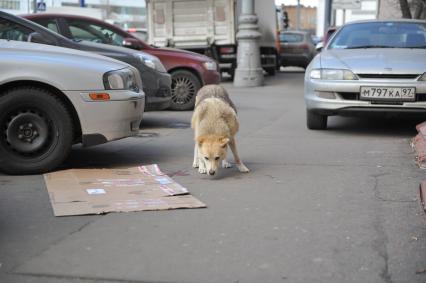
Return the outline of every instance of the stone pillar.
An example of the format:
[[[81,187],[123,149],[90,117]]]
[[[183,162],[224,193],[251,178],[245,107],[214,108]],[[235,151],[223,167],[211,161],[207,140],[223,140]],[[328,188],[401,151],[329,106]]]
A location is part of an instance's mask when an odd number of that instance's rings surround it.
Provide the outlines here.
[[[238,42],[237,59],[237,66],[234,77],[234,85],[238,87],[247,87],[260,86],[264,84],[263,70],[261,66],[260,56],[259,39],[261,35],[258,30],[258,24],[257,26],[258,19],[254,12],[254,0],[242,0],[242,13],[239,18],[238,32],[236,36]]]

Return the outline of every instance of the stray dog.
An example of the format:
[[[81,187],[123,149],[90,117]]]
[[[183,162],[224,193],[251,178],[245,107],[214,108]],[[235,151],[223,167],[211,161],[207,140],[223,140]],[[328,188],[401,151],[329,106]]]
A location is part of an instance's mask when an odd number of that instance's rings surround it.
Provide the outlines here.
[[[228,144],[234,156],[236,165],[240,172],[250,172],[240,159],[236,146],[235,135],[239,129],[239,125],[235,106],[222,86],[216,85],[208,85],[201,88],[196,97],[195,107],[192,118],[191,125],[195,135],[195,142],[193,168],[198,168],[199,173],[213,175],[218,171],[221,162],[223,168],[227,168],[232,167],[230,163],[226,161],[227,149]]]

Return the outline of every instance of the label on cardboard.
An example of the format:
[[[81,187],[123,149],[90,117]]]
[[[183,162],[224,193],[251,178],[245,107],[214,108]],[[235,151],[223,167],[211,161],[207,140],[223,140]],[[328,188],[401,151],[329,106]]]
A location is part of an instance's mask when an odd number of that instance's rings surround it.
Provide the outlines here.
[[[90,195],[95,195],[106,194],[106,191],[104,189],[100,188],[93,188],[91,189],[86,189],[87,193]]]

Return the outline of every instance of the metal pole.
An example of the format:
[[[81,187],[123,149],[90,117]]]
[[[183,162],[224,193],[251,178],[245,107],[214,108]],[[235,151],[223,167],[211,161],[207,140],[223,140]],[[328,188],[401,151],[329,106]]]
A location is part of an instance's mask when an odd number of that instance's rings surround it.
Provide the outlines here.
[[[330,26],[331,24],[331,22],[332,0],[325,0],[325,6],[324,29],[324,35]]]
[[[242,0],[242,13],[239,18],[238,32],[236,36],[238,42],[237,59],[237,66],[234,77],[234,85],[238,87],[247,87],[260,86],[264,84],[263,70],[261,66],[260,56],[259,39],[261,36],[257,26],[258,19],[254,12],[254,0]]]
[[[300,30],[300,15],[301,17],[300,12],[301,12],[300,9],[300,0],[297,0],[297,5],[296,12],[297,16],[296,21],[296,30]]]

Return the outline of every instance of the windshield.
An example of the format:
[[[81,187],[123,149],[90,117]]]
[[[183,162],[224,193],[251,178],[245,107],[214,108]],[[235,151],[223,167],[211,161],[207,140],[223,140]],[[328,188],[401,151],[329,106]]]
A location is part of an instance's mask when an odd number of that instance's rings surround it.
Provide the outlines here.
[[[400,22],[375,22],[371,23],[364,23],[350,24],[344,27],[338,32],[330,43],[327,49],[339,49],[384,48],[426,48],[426,23]]]

